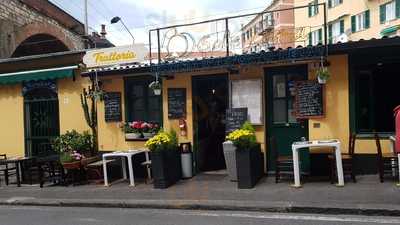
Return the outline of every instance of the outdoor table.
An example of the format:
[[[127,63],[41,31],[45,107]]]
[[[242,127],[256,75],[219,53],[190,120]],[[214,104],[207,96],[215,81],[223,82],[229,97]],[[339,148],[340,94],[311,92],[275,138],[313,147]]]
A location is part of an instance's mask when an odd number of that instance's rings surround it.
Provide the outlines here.
[[[318,140],[314,141],[294,142],[292,145],[293,162],[294,176],[294,183],[295,181],[294,187],[301,187],[300,179],[299,158],[299,150],[302,149],[313,147],[334,147],[335,149],[336,166],[337,168],[338,182],[337,186],[344,186],[343,168],[342,163],[340,144],[341,143],[337,140]]]
[[[130,186],[135,186],[133,170],[133,166],[132,157],[137,154],[145,152],[146,161],[150,160],[149,159],[148,150],[144,149],[136,149],[138,150],[119,151],[108,153],[103,154],[102,158],[103,160],[103,164],[104,184],[105,186],[109,186],[107,174],[107,158],[112,157],[120,157],[123,159],[122,161],[123,179],[127,179],[126,169],[125,160],[126,158],[128,161]]]
[[[21,169],[23,161],[30,159],[32,158],[30,157],[10,157],[12,158],[5,159],[1,159],[0,161],[0,165],[13,164],[15,164],[16,169],[16,173],[17,185],[19,188],[21,185]]]

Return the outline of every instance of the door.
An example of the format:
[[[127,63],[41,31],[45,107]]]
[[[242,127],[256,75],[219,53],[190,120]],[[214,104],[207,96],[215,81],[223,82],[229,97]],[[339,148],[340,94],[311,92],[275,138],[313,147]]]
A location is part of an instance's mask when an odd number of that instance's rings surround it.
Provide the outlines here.
[[[267,88],[266,94],[267,104],[267,136],[268,144],[271,136],[275,136],[277,144],[277,149],[280,155],[292,156],[291,146],[294,141],[300,141],[302,137],[308,138],[308,120],[298,121],[294,114],[294,108],[295,92],[294,85],[296,81],[305,80],[307,79],[307,66],[295,66],[291,67],[285,67],[270,69],[266,69],[265,74],[266,74]],[[309,158],[308,151],[301,151],[302,170],[305,172],[309,171]],[[268,151],[268,171],[275,171],[274,155],[272,155],[271,151]]]
[[[225,140],[225,113],[228,106],[228,92],[229,94],[227,74],[221,74],[223,75],[205,76],[192,77],[192,84],[193,90],[192,94],[193,104],[194,142],[196,169],[202,171],[208,171],[224,169],[226,168],[223,152],[222,144]]]
[[[24,153],[28,156],[46,156],[55,154],[51,146],[51,140],[59,135],[59,108],[57,94],[52,91],[52,90],[44,88],[35,89],[27,93],[24,97],[25,135],[26,152]]]

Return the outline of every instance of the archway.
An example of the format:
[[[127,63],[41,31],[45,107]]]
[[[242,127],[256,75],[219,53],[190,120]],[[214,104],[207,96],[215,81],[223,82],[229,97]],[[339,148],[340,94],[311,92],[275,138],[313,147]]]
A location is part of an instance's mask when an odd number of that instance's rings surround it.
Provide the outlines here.
[[[61,41],[55,37],[51,35],[45,34],[37,34],[32,36],[31,36],[23,41],[19,45],[15,50],[11,57],[18,57],[34,55],[45,54],[57,52],[67,51],[69,50],[67,46]]]

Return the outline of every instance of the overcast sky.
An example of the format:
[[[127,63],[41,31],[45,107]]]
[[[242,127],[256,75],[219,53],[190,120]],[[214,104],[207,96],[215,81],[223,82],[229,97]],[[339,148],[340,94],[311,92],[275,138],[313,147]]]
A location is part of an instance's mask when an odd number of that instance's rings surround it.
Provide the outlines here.
[[[173,24],[177,24],[202,20],[219,17],[229,16],[233,14],[241,14],[261,11],[269,4],[270,0],[173,0],[88,0],[89,4],[89,21],[90,31],[100,31],[100,24],[106,24],[108,33],[107,38],[116,45],[124,45],[132,43],[130,36],[123,28],[121,24],[110,24],[110,19],[117,15],[122,18],[135,37],[137,43],[148,43],[148,29]],[[72,15],[76,18],[83,22],[83,18],[84,0],[49,0]]]

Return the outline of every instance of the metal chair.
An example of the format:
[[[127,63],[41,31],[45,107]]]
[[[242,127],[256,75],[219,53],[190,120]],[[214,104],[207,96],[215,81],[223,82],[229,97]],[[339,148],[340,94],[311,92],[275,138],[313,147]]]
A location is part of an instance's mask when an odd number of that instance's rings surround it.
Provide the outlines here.
[[[270,140],[271,152],[273,155],[275,162],[275,181],[277,184],[282,177],[283,173],[284,174],[291,176],[293,175],[293,160],[292,156],[284,156],[280,155],[277,146],[276,138],[271,136]]]
[[[10,165],[7,163],[1,163],[0,166],[0,175],[3,175],[5,178],[5,182],[8,187],[9,184],[9,177],[12,176],[16,175],[16,167],[14,165]],[[0,154],[0,163],[1,161],[2,160],[7,160],[7,155],[5,154]]]
[[[355,147],[356,135],[357,134],[353,133],[349,135],[349,141],[348,152],[346,153],[342,153],[341,155],[342,159],[343,171],[344,175],[350,175],[350,176],[354,183],[356,183],[356,179],[354,167],[354,153]],[[334,153],[332,153],[332,154],[328,156],[328,158],[330,162],[330,175],[332,185],[334,183],[334,179],[336,176],[336,159]]]
[[[379,174],[380,182],[383,183],[385,175],[391,174],[389,175],[393,178],[395,178],[398,170],[398,162],[396,154],[393,152],[386,153],[382,153],[382,147],[381,149],[380,139],[379,135],[376,133],[374,134],[377,148],[377,165]]]

